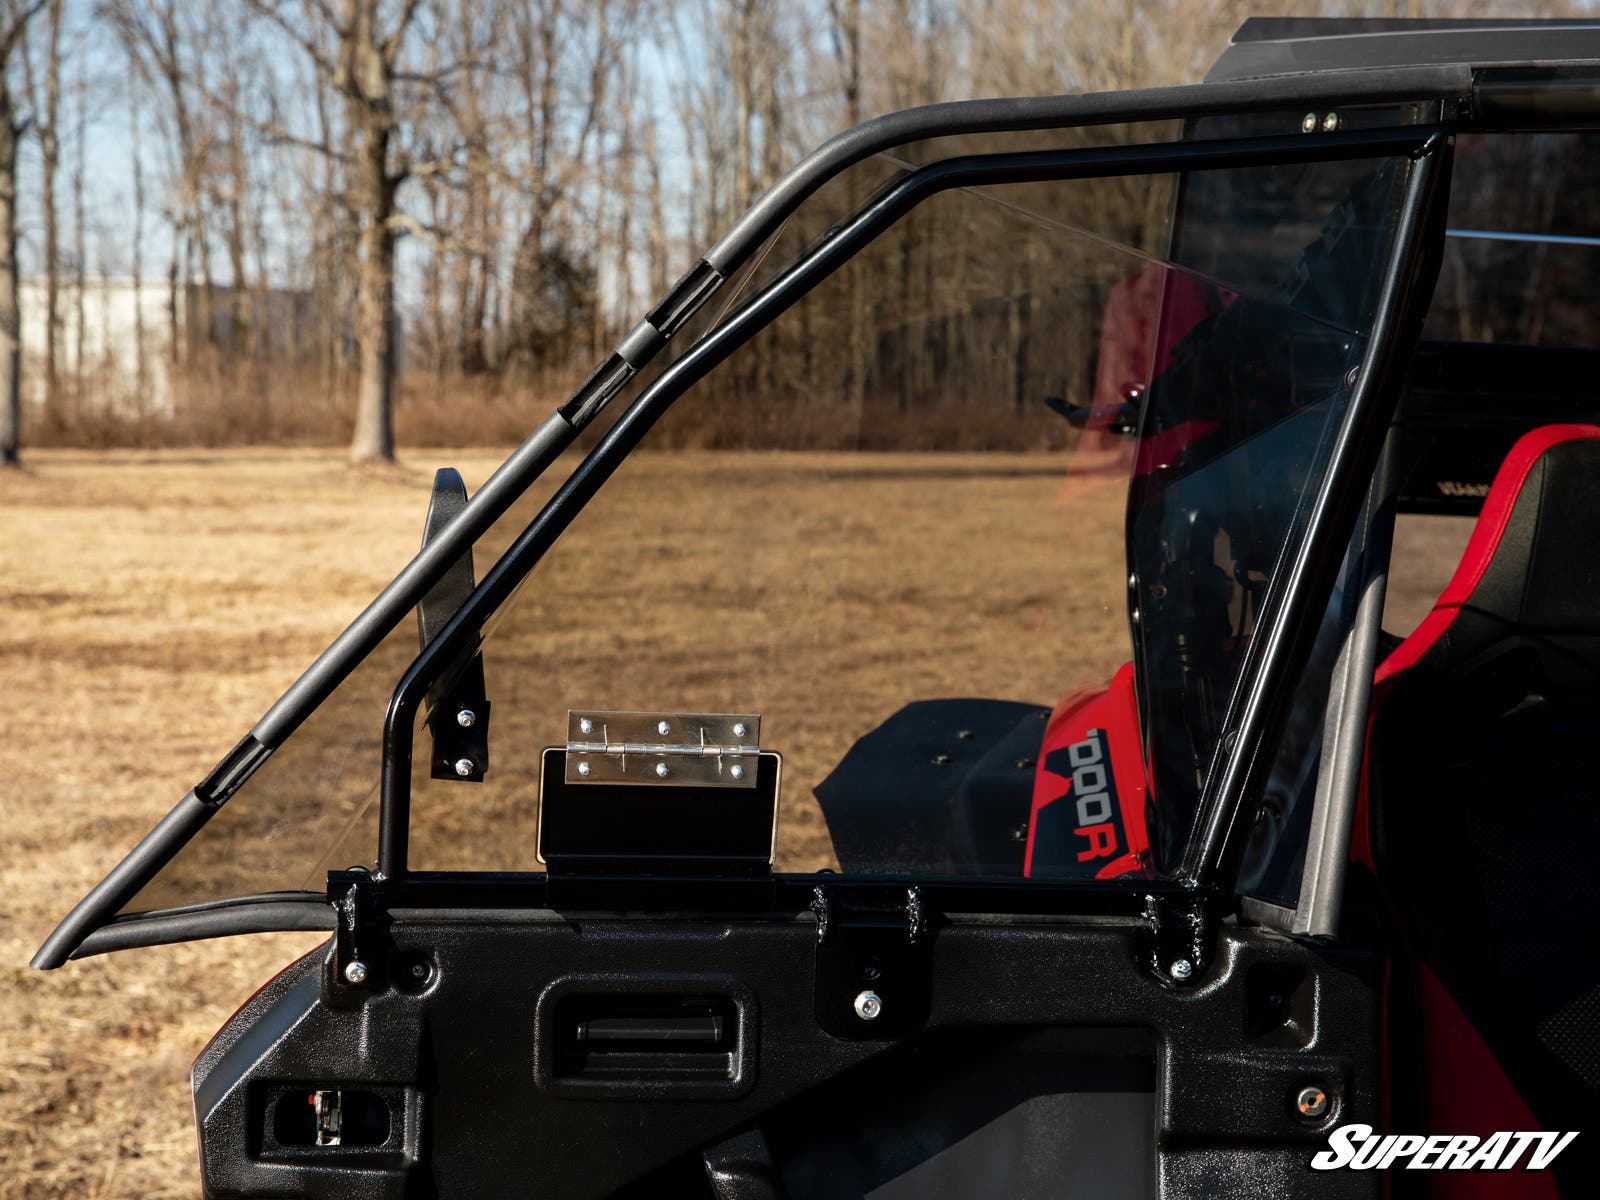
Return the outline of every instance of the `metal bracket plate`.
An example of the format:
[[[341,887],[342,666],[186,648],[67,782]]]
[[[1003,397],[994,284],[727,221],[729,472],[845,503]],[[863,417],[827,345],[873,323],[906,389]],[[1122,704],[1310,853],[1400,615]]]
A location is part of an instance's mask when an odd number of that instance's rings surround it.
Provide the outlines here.
[[[758,714],[709,714],[587,710],[573,710],[569,711],[564,778],[567,785],[604,784],[711,787],[754,789],[757,782],[760,718]]]
[[[816,887],[811,908],[817,920],[814,990],[814,1015],[819,1027],[833,1036],[854,1040],[900,1038],[917,1031],[926,1023],[930,1005],[931,976],[930,927],[919,888],[909,887],[900,902],[878,906],[843,906],[822,887]]]

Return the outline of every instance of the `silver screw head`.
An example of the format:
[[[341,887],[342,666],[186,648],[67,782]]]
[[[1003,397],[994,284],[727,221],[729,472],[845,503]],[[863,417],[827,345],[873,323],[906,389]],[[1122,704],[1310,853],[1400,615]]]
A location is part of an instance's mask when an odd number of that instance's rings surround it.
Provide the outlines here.
[[[1304,1118],[1312,1120],[1319,1119],[1328,1113],[1330,1106],[1330,1098],[1325,1090],[1314,1085],[1309,1085],[1300,1089],[1296,1095],[1295,1106],[1297,1113]]]
[[[658,778],[666,778],[669,774],[669,767],[664,761],[655,765],[655,773]]]
[[[856,1014],[862,1021],[871,1021],[879,1017],[882,1011],[882,1000],[874,991],[864,990],[855,997],[853,1007]]]
[[[577,769],[577,773],[582,777],[588,777],[592,772],[592,765],[586,761],[578,762]]]
[[[665,720],[660,720],[656,726],[658,734],[664,736],[668,735],[671,731],[671,727],[669,722]]]
[[[471,775],[474,769],[474,764],[472,760],[468,758],[462,758],[455,761],[453,768],[458,776],[463,777],[467,777]]]
[[[747,726],[742,722],[736,722],[731,729],[735,737],[742,738],[747,734]]]
[[[1344,382],[1347,388],[1353,388],[1359,378],[1360,370],[1358,366],[1352,366],[1346,374]]]
[[[579,723],[579,731],[586,734],[593,732],[593,722],[588,718],[580,718]]]
[[[1181,981],[1189,979],[1193,973],[1193,965],[1188,959],[1179,959],[1171,964],[1170,971],[1172,978]]]
[[[1339,127],[1340,123],[1340,119],[1337,113],[1330,112],[1323,118],[1322,127],[1325,132],[1335,132]]]
[[[1301,127],[1303,132],[1311,132],[1315,130],[1318,123],[1318,119],[1316,113],[1308,113],[1303,117]]]
[[[353,985],[359,985],[365,982],[368,976],[368,970],[365,964],[358,960],[353,960],[345,966],[343,972],[344,980]]]
[[[471,728],[476,724],[477,716],[473,710],[469,709],[462,709],[456,714],[456,719],[459,726],[465,728]]]
[[[429,973],[429,968],[424,962],[416,962],[411,966],[410,971],[412,978],[419,981],[426,979]]]
[[[730,775],[735,780],[739,780],[743,778],[745,771],[744,766],[737,764],[733,764],[730,769]]]

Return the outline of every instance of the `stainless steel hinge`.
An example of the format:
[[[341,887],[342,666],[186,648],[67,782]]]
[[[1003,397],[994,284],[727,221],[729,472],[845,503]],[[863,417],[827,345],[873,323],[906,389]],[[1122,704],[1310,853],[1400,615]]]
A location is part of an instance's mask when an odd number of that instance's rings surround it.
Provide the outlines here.
[[[624,784],[740,788],[756,787],[760,718],[757,714],[707,714],[582,710],[570,710],[564,776],[566,784]]]

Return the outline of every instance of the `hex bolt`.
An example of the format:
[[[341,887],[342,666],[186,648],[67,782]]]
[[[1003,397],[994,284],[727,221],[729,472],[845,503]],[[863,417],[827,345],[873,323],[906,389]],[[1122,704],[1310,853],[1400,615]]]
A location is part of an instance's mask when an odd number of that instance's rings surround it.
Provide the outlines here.
[[[468,777],[473,773],[475,765],[471,759],[467,758],[462,758],[455,761],[453,768],[456,774],[460,777]]]
[[[472,728],[477,723],[477,715],[473,710],[464,708],[457,712],[456,718],[458,725],[463,728]]]
[[[1180,959],[1173,962],[1169,968],[1170,974],[1175,981],[1185,981],[1192,977],[1194,967],[1188,959]]]
[[[745,771],[743,765],[735,764],[730,767],[730,775],[735,780],[739,780],[743,778]]]
[[[882,1011],[882,1000],[874,991],[864,990],[855,997],[853,1007],[858,1018],[864,1021],[872,1021],[879,1017]]]
[[[742,722],[736,722],[732,727],[732,733],[737,738],[743,738],[747,732],[747,726]]]
[[[344,978],[349,984],[356,985],[364,984],[368,976],[368,970],[365,964],[358,960],[353,960],[344,967],[343,974]]]
[[[669,722],[665,720],[661,720],[657,724],[656,728],[659,735],[664,736],[668,735],[671,731],[671,727]]]
[[[591,733],[593,729],[593,722],[588,718],[580,718],[578,723],[580,732],[586,734]]]
[[[1328,1113],[1330,1106],[1330,1097],[1324,1089],[1314,1085],[1307,1085],[1299,1090],[1295,1099],[1295,1108],[1300,1116],[1309,1120],[1318,1120]]]
[[[1335,132],[1339,127],[1340,123],[1340,119],[1337,113],[1329,112],[1322,121],[1322,127],[1325,132]]]
[[[655,770],[656,777],[665,778],[669,775],[669,766],[664,762],[656,763]]]
[[[592,765],[587,761],[580,761],[577,766],[577,772],[580,777],[588,777],[592,772]]]
[[[1317,128],[1318,120],[1316,113],[1308,113],[1303,117],[1301,125],[1302,131],[1308,133],[1313,131]]]

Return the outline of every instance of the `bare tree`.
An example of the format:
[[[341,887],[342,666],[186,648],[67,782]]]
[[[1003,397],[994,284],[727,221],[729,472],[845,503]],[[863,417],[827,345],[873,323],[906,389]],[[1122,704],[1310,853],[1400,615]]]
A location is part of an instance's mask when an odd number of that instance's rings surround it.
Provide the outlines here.
[[[393,390],[396,359],[394,274],[396,237],[405,222],[398,219],[397,192],[412,170],[408,158],[397,152],[399,61],[409,33],[415,28],[423,0],[342,0],[336,12],[328,0],[307,0],[293,10],[281,0],[249,0],[249,6],[300,47],[310,60],[320,81],[343,100],[343,116],[351,138],[349,188],[358,230],[356,341],[358,350],[356,423],[350,451],[352,462],[393,461]],[[321,152],[339,155],[341,149],[323,144]]]
[[[31,19],[41,10],[47,0],[0,0],[0,466],[16,466],[19,460],[20,426],[20,316],[16,254],[16,174],[18,143],[27,130],[27,122],[19,116],[12,90],[11,69]]]

